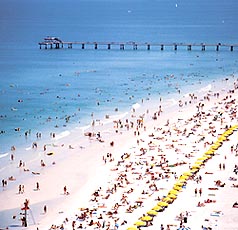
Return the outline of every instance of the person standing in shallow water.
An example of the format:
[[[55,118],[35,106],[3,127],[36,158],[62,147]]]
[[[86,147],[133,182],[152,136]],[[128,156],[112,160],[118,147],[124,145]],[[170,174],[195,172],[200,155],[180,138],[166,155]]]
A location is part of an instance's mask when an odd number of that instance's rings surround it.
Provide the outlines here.
[[[43,210],[44,210],[44,214],[48,213],[47,212],[47,206],[45,204]]]

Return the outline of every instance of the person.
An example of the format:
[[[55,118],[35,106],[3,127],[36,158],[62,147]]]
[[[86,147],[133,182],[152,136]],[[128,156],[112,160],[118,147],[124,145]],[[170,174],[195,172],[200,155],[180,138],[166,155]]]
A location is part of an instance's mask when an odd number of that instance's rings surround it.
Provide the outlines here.
[[[39,182],[37,182],[36,185],[36,190],[40,190],[39,186]]]
[[[47,211],[47,206],[45,204],[43,208],[45,215]]]
[[[69,195],[69,191],[68,193],[67,188],[68,187],[64,186],[64,193],[65,195]]]
[[[197,196],[197,188],[195,188],[195,196]]]
[[[202,188],[200,188],[199,191],[200,197],[202,194]]]
[[[238,202],[236,201],[233,205],[232,207],[234,208],[238,208]]]
[[[75,230],[76,223],[75,219],[73,222],[72,220],[72,229]]]

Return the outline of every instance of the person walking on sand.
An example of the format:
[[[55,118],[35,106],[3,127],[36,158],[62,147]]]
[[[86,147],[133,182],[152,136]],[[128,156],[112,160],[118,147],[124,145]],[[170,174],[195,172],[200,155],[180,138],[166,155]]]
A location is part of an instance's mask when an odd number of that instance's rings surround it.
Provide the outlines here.
[[[225,163],[223,163],[223,170],[225,170]]]
[[[200,198],[202,194],[202,188],[200,188],[199,190]]]
[[[19,188],[18,191],[20,195],[22,192],[22,188],[20,184],[18,188]]]
[[[69,195],[69,191],[68,193],[67,188],[68,187],[64,186],[64,195]]]
[[[195,196],[197,196],[197,192],[198,192],[196,187],[195,190]]]

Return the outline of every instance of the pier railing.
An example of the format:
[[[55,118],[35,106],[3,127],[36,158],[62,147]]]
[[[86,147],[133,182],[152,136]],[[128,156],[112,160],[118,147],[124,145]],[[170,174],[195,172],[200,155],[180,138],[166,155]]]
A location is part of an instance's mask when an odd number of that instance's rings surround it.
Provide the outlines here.
[[[74,42],[63,41],[57,38],[53,37],[47,37],[43,41],[38,43],[41,50],[42,48],[47,49],[56,49],[67,48],[72,49],[74,45],[75,46],[81,47],[81,49],[85,49],[88,47],[92,48],[96,50],[100,48],[101,49],[107,49],[109,50],[113,48],[111,47],[117,47],[121,50],[126,50],[124,49],[129,48],[135,50],[139,49],[139,47],[143,47],[147,50],[151,50],[152,47],[157,47],[157,49],[164,50],[166,46],[167,47],[171,47],[174,49],[173,50],[177,51],[179,47],[183,47],[187,48],[187,50],[191,51],[193,47],[200,47],[202,51],[205,51],[207,47],[214,47],[214,50],[219,51],[221,47],[225,47],[232,51],[236,48],[238,47],[238,44],[225,44],[219,43],[215,44],[209,43],[169,43],[141,42],[131,42],[133,41],[127,42],[90,42],[72,41]]]

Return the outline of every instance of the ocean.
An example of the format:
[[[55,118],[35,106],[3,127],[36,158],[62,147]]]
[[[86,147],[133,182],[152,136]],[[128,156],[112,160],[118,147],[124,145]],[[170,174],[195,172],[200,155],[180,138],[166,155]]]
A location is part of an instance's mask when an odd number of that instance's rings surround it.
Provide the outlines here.
[[[238,47],[232,53],[229,47],[223,47],[219,52],[215,51],[215,47],[208,47],[205,51],[201,51],[201,47],[193,48],[191,52],[184,48],[178,48],[177,52],[170,47],[166,47],[163,51],[152,47],[149,51],[142,47],[135,51],[131,47],[121,50],[116,46],[110,50],[100,47],[96,50],[88,45],[83,51],[80,46],[76,46],[71,49],[39,49],[38,42],[42,41],[46,36],[56,36],[65,41],[106,41],[124,42],[128,41],[143,42],[161,42],[168,43],[172,42],[237,44],[238,12],[238,2],[234,0],[191,0],[154,0],[150,1],[142,0],[71,0],[67,1],[57,0],[1,0],[0,17],[0,147],[0,169],[9,162],[11,145],[23,149],[29,149],[33,141],[39,141],[35,135],[42,133],[42,141],[47,142],[50,138],[50,133],[54,132],[58,136],[70,133],[75,127],[83,130],[91,124],[92,118],[103,120],[106,114],[113,116],[121,116],[130,110],[134,104],[141,103],[141,99],[162,97],[171,100],[177,100],[172,96],[179,89],[185,94],[206,87],[213,81],[232,76],[237,76],[238,68]],[[24,151],[18,151],[19,157],[24,157]],[[1,170],[0,175],[4,177],[5,173]]]

